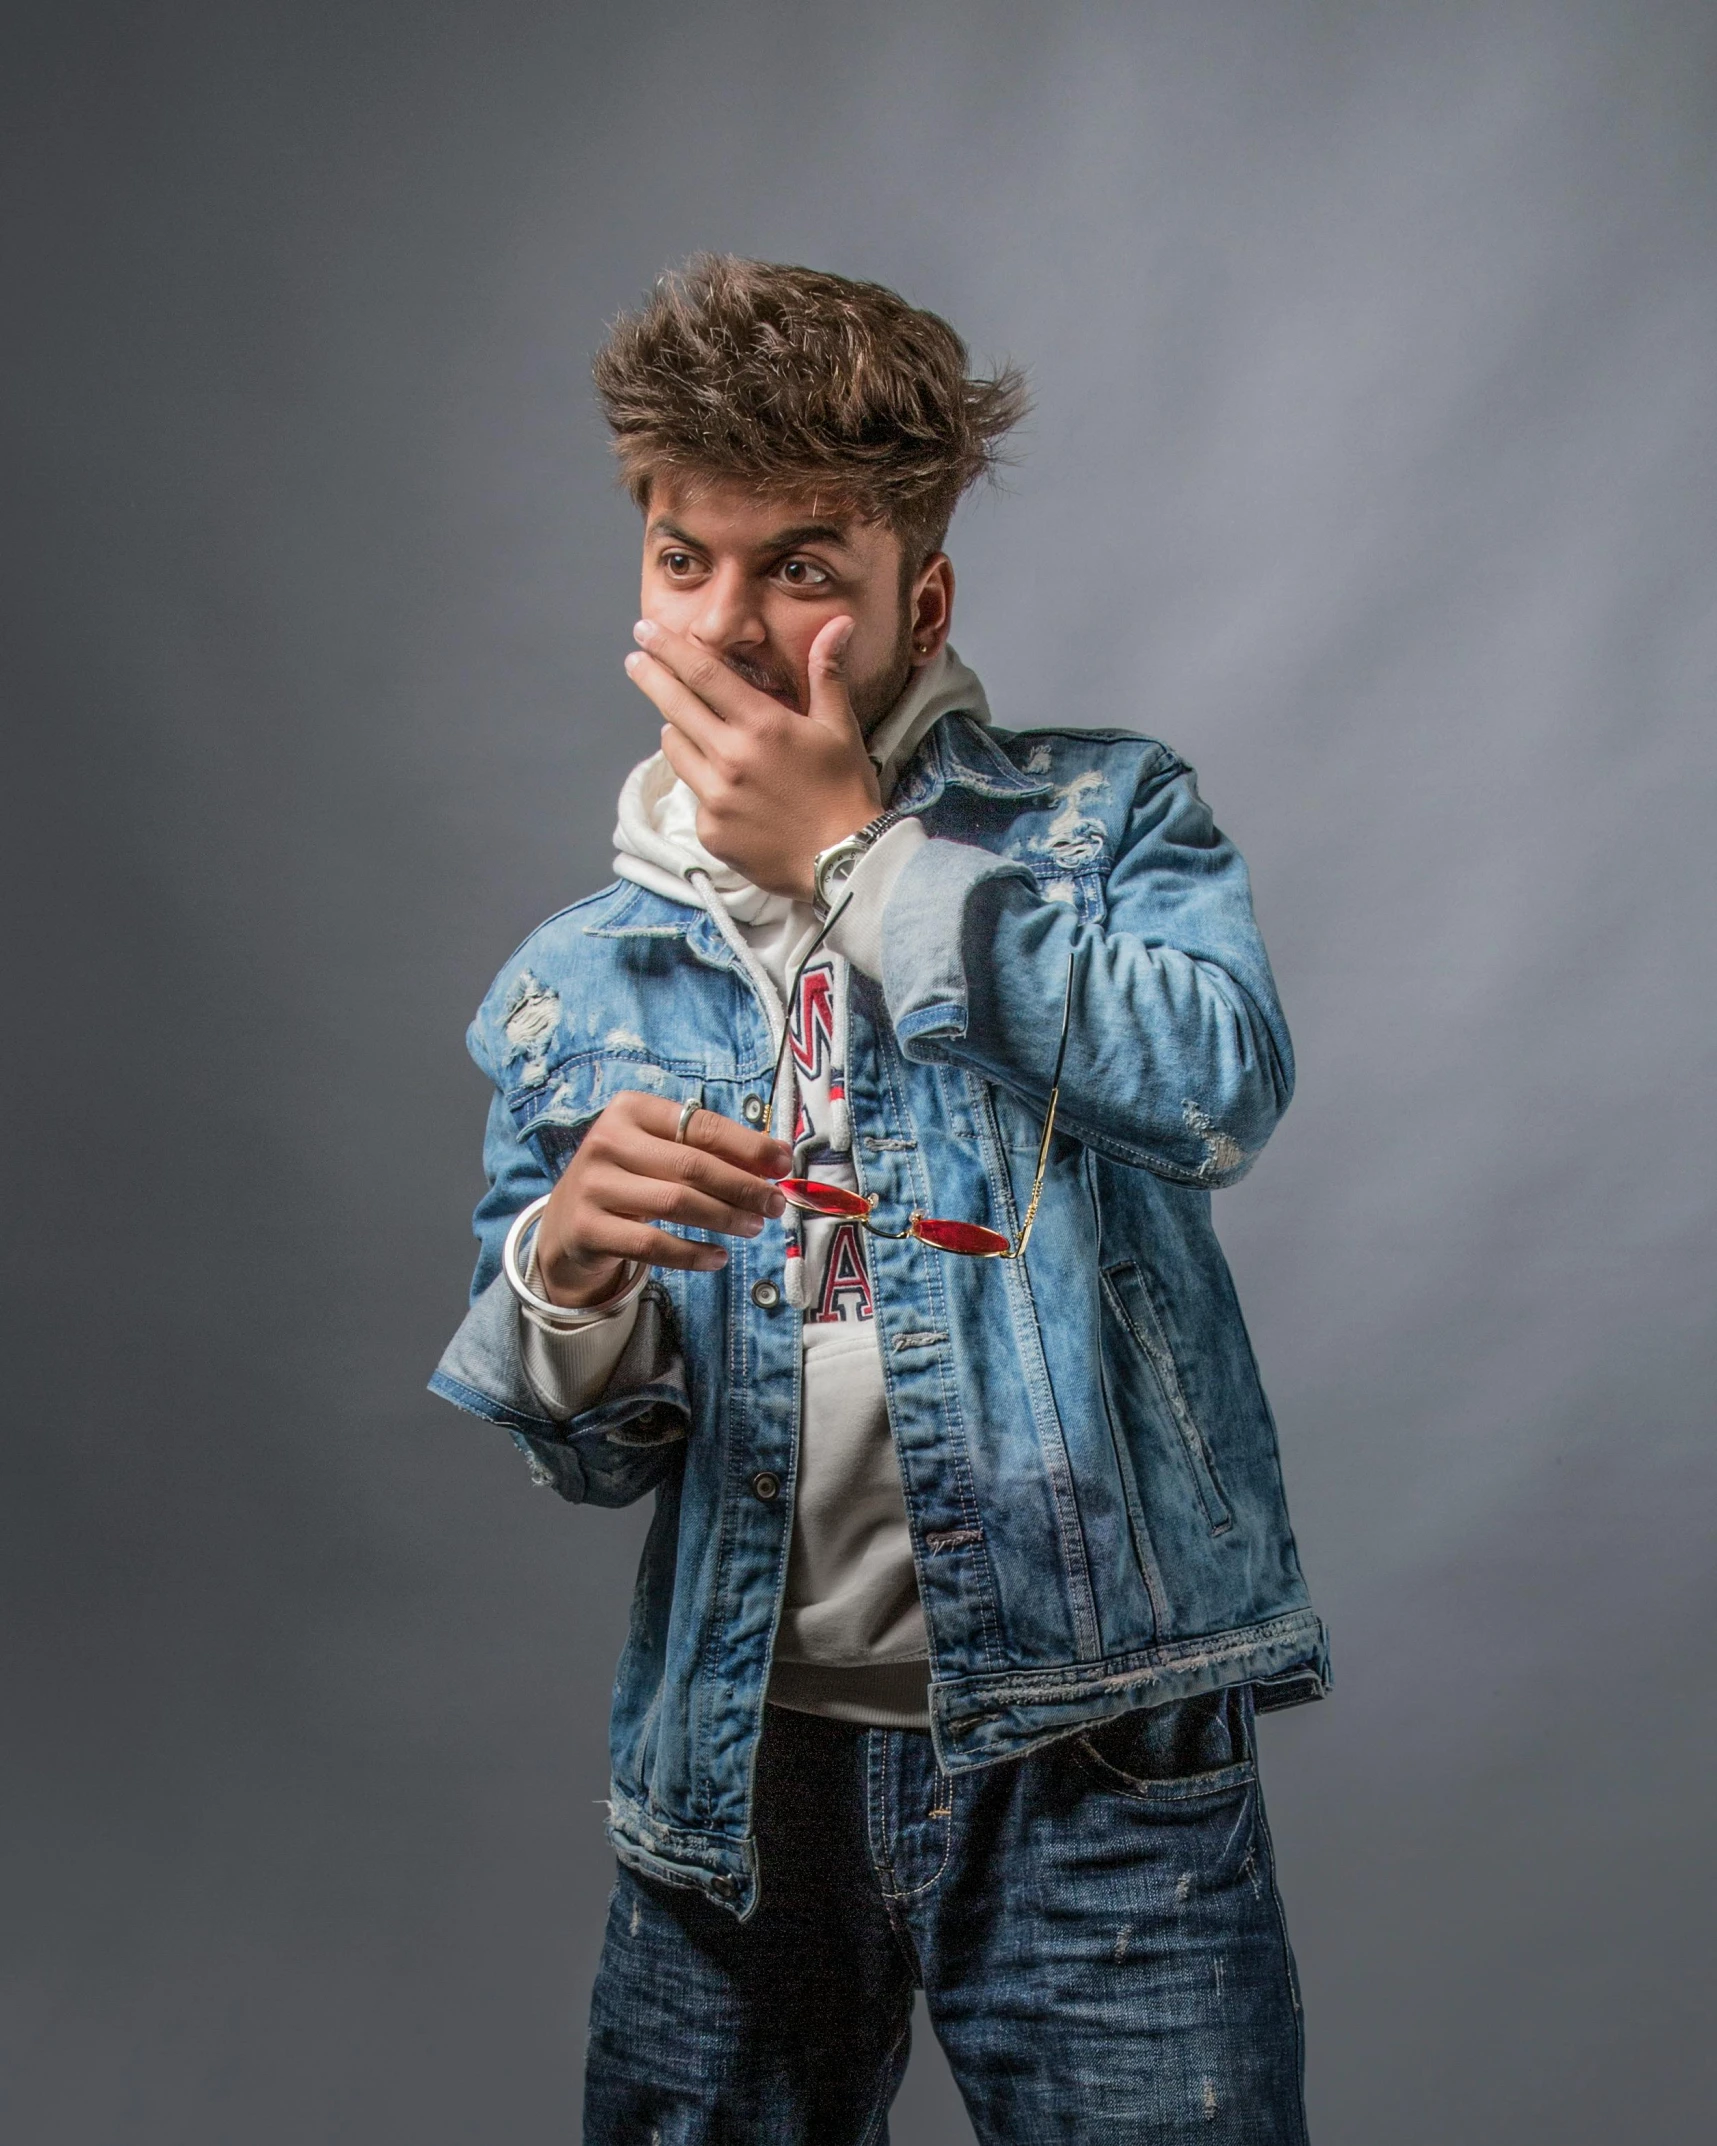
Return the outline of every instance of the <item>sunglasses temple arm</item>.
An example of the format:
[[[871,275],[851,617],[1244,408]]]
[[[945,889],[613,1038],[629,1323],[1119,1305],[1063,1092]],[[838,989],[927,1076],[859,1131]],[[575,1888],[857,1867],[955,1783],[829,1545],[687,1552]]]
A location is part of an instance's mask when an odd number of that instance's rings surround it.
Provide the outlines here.
[[[1070,949],[1060,1036],[1045,1121],[1037,1158],[1031,1195],[1012,1256],[1021,1257],[1025,1252],[1037,1213],[1058,1106],[1060,1084],[1069,1036],[1075,953]]]
[[[1029,1241],[1039,1204],[1058,1100],[1058,1089],[1052,1091],[1039,1150],[1031,1195],[1016,1244],[1010,1256],[1022,1257]]]

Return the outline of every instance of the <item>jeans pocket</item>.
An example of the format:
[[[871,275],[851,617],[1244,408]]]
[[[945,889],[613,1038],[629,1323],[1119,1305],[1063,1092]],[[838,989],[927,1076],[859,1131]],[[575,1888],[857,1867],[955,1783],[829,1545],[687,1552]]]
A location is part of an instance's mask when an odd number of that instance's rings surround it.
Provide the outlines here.
[[[1251,1687],[1240,1684],[1149,1709],[1138,1709],[1094,1726],[1072,1740],[1072,1755],[1087,1777],[1109,1791],[1147,1802],[1176,1803],[1233,1792],[1257,1779]]]

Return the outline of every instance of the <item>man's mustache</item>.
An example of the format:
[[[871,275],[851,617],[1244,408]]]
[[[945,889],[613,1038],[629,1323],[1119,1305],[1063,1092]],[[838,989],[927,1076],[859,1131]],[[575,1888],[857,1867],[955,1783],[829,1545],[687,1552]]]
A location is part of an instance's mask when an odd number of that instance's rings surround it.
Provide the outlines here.
[[[729,652],[721,660],[746,683],[763,692],[785,698],[796,710],[800,709],[800,699],[797,684],[792,678],[737,652]]]

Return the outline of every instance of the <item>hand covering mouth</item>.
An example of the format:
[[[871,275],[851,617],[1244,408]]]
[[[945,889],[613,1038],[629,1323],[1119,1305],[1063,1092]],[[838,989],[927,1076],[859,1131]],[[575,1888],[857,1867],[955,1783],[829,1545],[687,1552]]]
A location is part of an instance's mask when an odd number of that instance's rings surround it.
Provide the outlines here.
[[[614,838],[616,873],[673,900],[706,906],[714,898],[742,924],[776,921],[790,913],[792,898],[764,893],[704,849],[696,834],[698,801],[657,750],[629,773],[620,797]],[[885,798],[925,736],[944,715],[958,711],[982,726],[992,719],[981,683],[946,645],[928,664],[914,674],[903,697],[870,735],[869,749],[882,766],[881,785]],[[748,660],[743,668],[747,679],[771,678],[771,670]],[[777,685],[775,696],[786,702],[786,692]]]

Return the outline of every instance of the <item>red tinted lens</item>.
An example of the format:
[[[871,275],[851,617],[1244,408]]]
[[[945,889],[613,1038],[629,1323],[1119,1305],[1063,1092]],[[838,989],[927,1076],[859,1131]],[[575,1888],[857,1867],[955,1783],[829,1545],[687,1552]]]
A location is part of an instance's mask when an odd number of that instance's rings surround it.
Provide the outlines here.
[[[865,1197],[851,1190],[816,1180],[785,1178],[773,1182],[791,1205],[803,1211],[826,1216],[863,1217],[869,1214],[869,1203]]]
[[[1002,1256],[1010,1250],[1009,1238],[985,1227],[968,1223],[916,1216],[911,1223],[911,1233],[921,1241],[944,1252],[974,1256]]]

